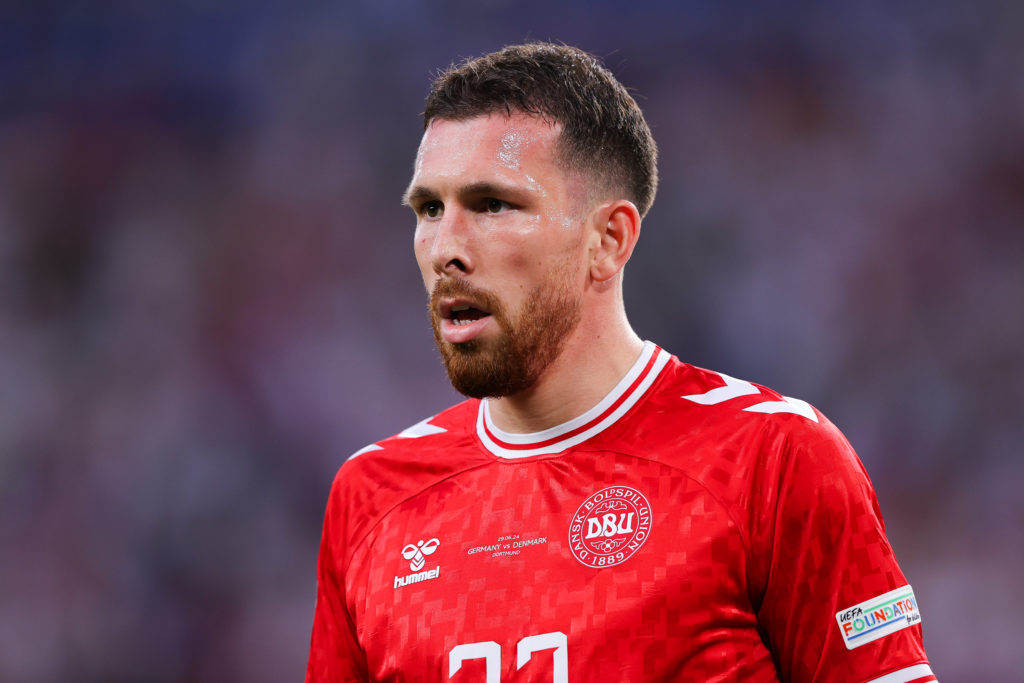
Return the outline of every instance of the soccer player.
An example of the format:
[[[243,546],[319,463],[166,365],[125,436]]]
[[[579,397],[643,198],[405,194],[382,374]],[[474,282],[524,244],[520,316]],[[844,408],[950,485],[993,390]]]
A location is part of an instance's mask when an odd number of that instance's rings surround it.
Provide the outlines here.
[[[318,564],[318,595],[306,681],[318,683],[349,681],[557,682],[574,681],[868,681],[898,683],[934,681],[923,647],[918,603],[889,546],[871,482],[840,431],[809,404],[743,380],[688,365],[632,331],[623,308],[622,276],[657,187],[656,146],[637,103],[594,57],[568,46],[534,44],[510,47],[450,69],[436,80],[427,100],[424,131],[405,201],[416,214],[415,253],[427,291],[434,335],[453,385],[469,399],[356,453],[340,469],[329,495]]]

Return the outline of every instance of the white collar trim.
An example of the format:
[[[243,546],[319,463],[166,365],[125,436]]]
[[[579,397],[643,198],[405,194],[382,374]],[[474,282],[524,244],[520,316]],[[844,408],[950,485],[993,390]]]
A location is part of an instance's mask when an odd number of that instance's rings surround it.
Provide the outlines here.
[[[515,459],[560,452],[585,441],[609,427],[636,404],[659,375],[671,356],[648,340],[644,345],[640,356],[623,378],[598,404],[583,414],[564,423],[542,431],[526,434],[505,432],[495,426],[491,417],[488,399],[481,400],[478,412],[476,429],[478,437],[487,450],[498,457]]]

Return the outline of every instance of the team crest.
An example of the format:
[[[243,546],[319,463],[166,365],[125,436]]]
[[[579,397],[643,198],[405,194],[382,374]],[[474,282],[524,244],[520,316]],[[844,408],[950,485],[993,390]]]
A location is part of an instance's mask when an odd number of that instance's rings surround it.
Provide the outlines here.
[[[593,568],[615,566],[627,560],[643,546],[650,534],[652,517],[651,507],[645,496],[635,489],[623,486],[607,487],[591,495],[579,507],[572,519],[569,532],[570,548],[577,560],[584,565]]]

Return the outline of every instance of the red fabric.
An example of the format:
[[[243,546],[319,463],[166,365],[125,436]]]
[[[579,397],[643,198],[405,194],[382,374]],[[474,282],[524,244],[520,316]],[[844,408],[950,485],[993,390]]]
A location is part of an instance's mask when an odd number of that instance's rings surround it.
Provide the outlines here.
[[[671,359],[637,405],[602,432],[562,453],[507,460],[486,451],[475,433],[479,401],[465,401],[430,420],[445,432],[414,438],[390,438],[343,464],[333,485],[327,506],[318,572],[319,588],[306,681],[491,681],[496,674],[505,682],[559,681],[565,672],[575,681],[865,681],[926,660],[918,624],[848,651],[835,618],[837,612],[907,584],[886,539],[874,492],[861,464],[841,434],[817,412],[817,422],[795,413],[749,413],[742,408],[783,398],[769,389],[706,406],[682,398],[724,385],[723,377]],[[576,558],[570,538],[574,517],[588,499],[606,489],[607,523],[578,520],[577,534],[594,532],[589,542],[612,550],[640,542],[622,563],[592,569]],[[649,503],[647,535],[638,542],[641,506],[615,496],[631,488]]]

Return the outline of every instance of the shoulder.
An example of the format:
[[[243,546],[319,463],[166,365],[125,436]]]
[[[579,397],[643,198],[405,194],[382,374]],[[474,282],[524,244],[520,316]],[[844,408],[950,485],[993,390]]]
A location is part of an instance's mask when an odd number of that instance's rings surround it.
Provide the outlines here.
[[[788,473],[813,479],[838,468],[861,474],[863,468],[843,434],[818,410],[805,400],[784,395],[763,385],[684,363],[673,357],[666,367],[639,417],[644,421],[644,431],[664,447],[658,449],[658,458],[685,468],[702,481],[730,479],[729,488],[737,487],[736,477],[762,480]]]
[[[475,417],[478,401],[467,400],[453,406],[437,414],[422,420],[386,438],[368,445],[353,453],[340,468],[341,472],[357,467],[356,463],[365,463],[385,459],[398,459],[412,457],[420,451],[437,447],[441,444],[450,444],[465,436]]]
[[[657,435],[658,448],[649,449],[652,458],[684,472],[700,484],[727,509],[761,557],[768,557],[775,532],[802,534],[811,518],[825,520],[821,528],[852,523],[872,526],[881,519],[871,481],[855,451],[837,427],[807,401],[785,395],[759,384],[675,361],[670,363],[651,397],[654,407],[648,411],[642,433]]]
[[[478,401],[468,399],[386,438],[368,445],[352,454],[340,467],[333,486],[361,486],[380,483],[379,475],[389,473],[409,480],[410,486],[416,478],[430,477],[437,467],[455,460],[451,455],[458,452],[462,446],[471,445]]]
[[[822,414],[804,400],[787,396],[762,385],[722,373],[686,364],[673,357],[666,370],[665,381],[659,389],[659,394],[678,402],[679,409],[699,412],[709,417],[757,420],[761,415],[798,416],[803,420],[794,424],[829,424]]]
[[[477,466],[482,459],[473,439],[473,430],[477,401],[465,401],[405,429],[398,433],[358,450],[341,465],[332,483],[327,509],[327,515],[344,518],[350,541],[355,542],[384,515],[397,505],[458,472]]]

